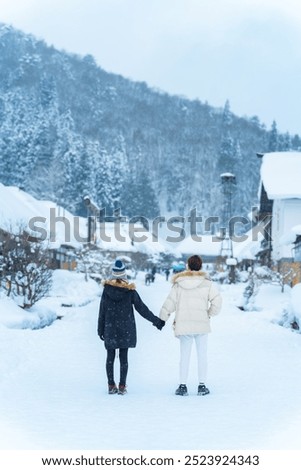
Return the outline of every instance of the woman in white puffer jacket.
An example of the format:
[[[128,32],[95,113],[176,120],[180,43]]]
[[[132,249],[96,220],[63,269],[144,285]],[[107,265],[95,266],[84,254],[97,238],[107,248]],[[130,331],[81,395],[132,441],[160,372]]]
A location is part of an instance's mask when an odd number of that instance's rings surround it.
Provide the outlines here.
[[[210,318],[219,313],[222,303],[222,299],[218,289],[207,274],[201,271],[202,265],[202,260],[199,256],[195,255],[188,258],[188,270],[175,275],[172,280],[173,284],[171,291],[164,303],[160,312],[160,318],[166,322],[171,314],[175,313],[174,323],[173,323],[175,335],[180,339],[180,363],[179,386],[176,391],[176,395],[188,395],[187,388],[187,381],[192,344],[194,340],[196,345],[198,364],[198,395],[205,395],[209,393],[209,389],[205,385],[207,370],[207,342],[208,334],[211,330],[210,325]]]

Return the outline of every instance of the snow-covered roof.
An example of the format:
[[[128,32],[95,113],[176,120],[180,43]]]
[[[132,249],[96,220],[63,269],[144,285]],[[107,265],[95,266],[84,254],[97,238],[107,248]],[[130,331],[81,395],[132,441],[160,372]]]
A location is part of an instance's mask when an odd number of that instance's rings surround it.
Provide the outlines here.
[[[216,239],[216,236],[212,235],[199,235],[202,237],[202,241],[193,240],[191,236],[186,237],[182,242],[175,244],[174,253],[178,255],[188,255],[194,253],[204,256],[211,256],[218,257],[224,250],[223,254],[230,253],[231,248],[233,251],[233,255],[238,261],[242,261],[244,259],[256,259],[256,254],[260,251],[261,243],[263,236],[261,233],[253,234],[253,230],[251,230],[243,235],[235,237],[237,239],[232,241],[232,249],[229,240],[222,243],[222,241]]]
[[[301,172],[301,152],[275,152],[264,154],[261,169],[261,179],[269,199],[278,199],[301,198],[301,186],[300,182]]]
[[[257,255],[261,248],[261,241],[263,240],[263,236],[260,231],[257,235],[255,230],[254,233],[252,228],[243,236],[247,238],[242,241],[233,241],[233,254],[235,258],[239,261],[246,259],[252,260],[256,259],[256,255]]]
[[[87,236],[87,219],[82,217],[77,217],[55,203],[50,201],[40,201],[19,188],[6,186],[0,183],[0,229],[4,230],[10,233],[17,234],[23,229],[35,236],[35,231],[30,228],[34,227],[43,230],[46,236],[44,240],[48,248],[58,248],[62,245],[65,245],[76,248],[81,248]],[[135,224],[135,235],[137,240],[132,243],[131,236],[131,231],[128,223],[115,224],[111,222],[106,222],[104,227],[97,224],[96,231],[96,242],[99,248],[107,251],[130,252],[141,252],[150,255],[155,255],[164,252],[171,252],[171,249],[162,237],[158,239],[149,232],[145,230],[141,233],[138,232],[139,228],[139,223]],[[37,230],[36,235],[41,237],[41,232]]]
[[[229,172],[224,172],[226,173],[223,173],[219,176],[222,178],[235,178],[235,175],[234,174]]]
[[[104,250],[112,251],[125,252],[136,252],[138,251],[135,246],[131,243],[131,239],[127,228],[128,224],[122,223],[116,224],[113,222],[106,222],[100,225],[97,223],[96,234],[96,242],[98,247]]]
[[[130,224],[126,222],[121,223],[111,222],[107,222],[100,224],[102,225],[97,224],[96,233],[96,243],[101,249],[109,251],[126,252],[139,252],[151,255],[167,252],[171,252],[171,250],[167,243],[162,238],[154,237],[151,232],[144,228],[143,228],[142,224],[136,223],[134,228],[130,226]],[[135,240],[132,242],[133,235]]]
[[[181,242],[174,244],[175,248],[175,251],[179,254],[185,255],[189,254],[196,253],[200,255],[215,256],[219,256],[221,249],[221,240],[213,241],[217,238],[212,235],[198,235],[201,237],[201,241],[195,240],[190,236],[187,237]]]
[[[284,234],[280,237],[280,244],[283,245],[290,245],[294,243],[299,235],[301,235],[301,224],[299,224],[291,228]]]
[[[28,225],[30,220],[38,217],[43,218],[44,222],[37,220],[35,226],[45,230],[47,234],[45,242],[49,248],[57,248],[63,245],[79,248],[83,246],[83,241],[87,236],[87,219],[78,217],[75,225],[75,217],[69,212],[50,201],[39,201],[32,196],[16,187],[8,187],[0,183],[0,228],[17,235],[21,227],[34,234]],[[160,228],[159,233],[156,237],[151,231],[144,230],[140,233],[135,230],[143,227],[136,223],[134,234],[137,240],[132,243],[132,232],[128,223],[115,224],[114,222],[106,222],[104,226],[98,223],[96,229],[96,243],[98,247],[106,251],[130,253],[141,252],[152,256],[162,253],[169,253],[179,257],[194,253],[210,256],[217,256],[221,253],[222,243],[212,235],[204,234],[201,241],[193,240],[192,236],[187,236],[183,241],[172,243],[168,238],[169,233]],[[258,243],[252,242],[248,233],[248,240],[244,242],[233,242],[233,253],[238,259],[254,257],[258,249]]]
[[[46,236],[44,240],[50,248],[56,248],[63,244],[75,247],[81,246],[80,237],[85,237],[87,231],[85,218],[78,218],[79,231],[76,227],[74,216],[69,212],[55,203],[50,201],[40,201],[24,191],[16,187],[6,186],[0,183],[0,229],[17,235],[21,230],[25,229],[28,233],[35,234],[34,227],[45,230]],[[64,218],[65,222],[57,218],[59,217]],[[41,232],[37,231],[37,235],[41,236]],[[79,233],[77,237],[77,230]]]

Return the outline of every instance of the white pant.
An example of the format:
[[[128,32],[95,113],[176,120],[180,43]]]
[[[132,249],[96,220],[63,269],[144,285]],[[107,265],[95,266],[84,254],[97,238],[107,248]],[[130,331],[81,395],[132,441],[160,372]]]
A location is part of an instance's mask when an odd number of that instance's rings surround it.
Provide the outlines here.
[[[187,382],[189,367],[192,345],[194,339],[195,342],[197,355],[198,371],[198,379],[199,383],[205,383],[207,374],[207,344],[208,334],[198,334],[194,335],[179,335],[180,343],[180,352],[179,381],[180,384],[186,384]]]

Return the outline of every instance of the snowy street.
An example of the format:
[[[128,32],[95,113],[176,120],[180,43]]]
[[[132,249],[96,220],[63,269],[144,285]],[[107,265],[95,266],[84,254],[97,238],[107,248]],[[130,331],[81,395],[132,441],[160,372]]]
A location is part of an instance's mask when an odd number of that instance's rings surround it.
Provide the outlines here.
[[[244,284],[221,287],[224,303],[222,313],[212,320],[212,333],[209,338],[209,372],[208,385],[212,393],[205,397],[197,396],[196,368],[193,354],[188,385],[189,397],[175,397],[174,391],[178,383],[178,340],[174,338],[170,320],[161,332],[137,314],[138,344],[136,349],[131,349],[129,355],[128,396],[108,396],[104,366],[105,350],[96,333],[99,297],[83,307],[67,308],[64,318],[41,330],[0,328],[1,370],[1,421],[0,436],[2,449],[147,449],[298,449],[300,445],[301,412],[299,405],[301,382],[300,370],[301,336],[262,318],[263,312],[242,312],[237,306]],[[152,286],[144,286],[141,278],[136,281],[138,291],[145,302],[157,315],[171,285],[158,275]],[[279,305],[284,297],[276,287],[273,302]]]

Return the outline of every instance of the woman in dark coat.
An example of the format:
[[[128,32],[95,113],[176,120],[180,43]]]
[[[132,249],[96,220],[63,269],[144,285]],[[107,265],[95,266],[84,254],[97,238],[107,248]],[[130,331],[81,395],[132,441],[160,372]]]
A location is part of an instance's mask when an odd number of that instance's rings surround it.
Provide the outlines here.
[[[116,260],[115,264],[112,269],[112,279],[108,280],[104,282],[104,288],[100,304],[98,324],[98,335],[103,342],[107,351],[106,370],[108,381],[108,388],[109,394],[126,394],[126,380],[128,369],[128,348],[135,348],[137,340],[136,327],[133,306],[137,310],[139,314],[152,323],[156,327],[161,330],[165,323],[151,312],[148,308],[142,301],[133,283],[128,283],[126,276],[125,267],[121,260]],[[120,376],[119,387],[116,386],[114,379],[114,363],[116,354],[116,350],[119,350],[120,368]]]

